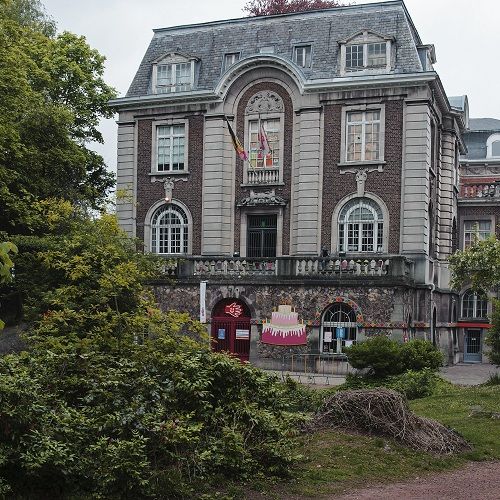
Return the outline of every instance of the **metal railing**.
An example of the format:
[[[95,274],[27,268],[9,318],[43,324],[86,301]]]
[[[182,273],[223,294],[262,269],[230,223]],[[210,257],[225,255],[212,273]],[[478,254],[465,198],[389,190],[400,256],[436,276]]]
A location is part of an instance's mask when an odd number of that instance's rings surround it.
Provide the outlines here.
[[[284,379],[288,376],[300,382],[327,385],[338,384],[339,378],[343,378],[354,370],[349,364],[348,357],[343,354],[287,354],[282,357],[281,377]]]

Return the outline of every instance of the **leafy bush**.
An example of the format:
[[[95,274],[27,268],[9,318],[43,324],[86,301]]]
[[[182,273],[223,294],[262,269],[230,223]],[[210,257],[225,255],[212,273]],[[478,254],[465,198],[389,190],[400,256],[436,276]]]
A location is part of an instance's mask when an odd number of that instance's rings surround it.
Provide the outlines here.
[[[368,369],[369,374],[377,378],[382,378],[391,375],[401,373],[403,370],[400,351],[400,344],[391,340],[384,336],[378,336],[357,344],[345,349],[347,356],[352,367],[359,369]]]
[[[422,370],[426,368],[433,370],[437,370],[443,363],[443,354],[430,342],[425,340],[415,339],[400,345],[402,366],[404,370]]]
[[[378,378],[356,374],[348,374],[345,383],[339,387],[340,390],[361,389],[383,387],[395,390],[406,396],[409,400],[422,398],[433,394],[435,388],[439,378],[430,368],[428,368],[418,371],[409,370],[401,374],[390,376],[383,378]]]
[[[414,370],[419,371],[427,368],[432,370],[436,370],[442,365],[443,359],[442,353],[431,343],[427,341],[415,339],[403,344],[389,339],[384,336],[379,336],[357,344],[346,349],[346,353],[349,359],[351,366],[358,369],[368,369],[368,375],[380,378],[402,373],[408,370]]]
[[[161,313],[144,283],[158,274],[158,263],[135,251],[134,243],[118,228],[115,217],[103,216],[97,220],[77,219],[63,235],[53,234],[50,244],[41,243],[24,262],[22,286],[26,294],[30,293],[30,278],[37,284],[35,294],[27,297],[34,323],[25,337],[30,351],[0,359],[0,496],[32,498],[194,498],[204,488],[222,477],[245,478],[257,473],[285,475],[295,457],[289,440],[306,417],[296,409],[308,405],[308,396],[249,365],[227,356],[210,352],[205,328],[185,313]],[[52,275],[50,287],[44,288],[39,275]],[[30,277],[29,267],[38,270]]]

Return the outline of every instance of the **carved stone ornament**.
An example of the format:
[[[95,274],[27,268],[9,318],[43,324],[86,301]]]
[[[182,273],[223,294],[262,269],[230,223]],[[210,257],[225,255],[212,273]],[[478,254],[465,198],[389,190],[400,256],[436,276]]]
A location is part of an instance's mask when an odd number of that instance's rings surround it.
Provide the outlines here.
[[[163,178],[156,178],[152,177],[151,182],[163,182],[164,186],[165,194],[165,201],[169,202],[172,200],[174,187],[176,182],[182,181],[186,182],[188,178],[180,178],[176,177],[176,178],[171,177]]]
[[[363,197],[365,193],[365,186],[369,173],[377,171],[378,172],[382,172],[382,168],[381,166],[371,169],[366,169],[368,168],[356,170],[342,170],[341,173],[344,174],[355,174],[355,178],[357,183],[357,194],[359,197]]]
[[[283,101],[279,95],[274,92],[270,91],[263,91],[254,95],[249,101],[245,110],[245,114],[263,114],[279,112],[284,112],[284,106]]]
[[[252,189],[249,196],[243,199],[239,202],[237,204],[238,207],[244,207],[267,206],[285,206],[287,203],[285,199],[275,194],[275,191],[273,190],[265,192],[254,192]]]

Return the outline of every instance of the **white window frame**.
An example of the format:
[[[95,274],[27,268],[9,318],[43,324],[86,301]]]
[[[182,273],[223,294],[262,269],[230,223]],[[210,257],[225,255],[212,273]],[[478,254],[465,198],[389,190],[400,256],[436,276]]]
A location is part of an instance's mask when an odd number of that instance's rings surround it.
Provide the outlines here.
[[[377,104],[373,105],[348,106],[343,107],[341,119],[341,161],[338,166],[364,165],[369,164],[382,165],[386,162],[384,161],[385,149],[385,104]],[[379,111],[379,158],[375,160],[347,160],[347,144],[348,136],[347,132],[348,122],[348,113],[360,112],[365,113],[374,111]],[[365,135],[364,128],[362,137],[363,151],[363,158],[365,154],[364,147]]]
[[[261,121],[265,122],[269,120],[279,120],[279,167],[251,167],[250,162],[250,157],[248,162],[245,162],[243,185],[248,185],[249,178],[248,174],[249,170],[256,171],[265,171],[278,170],[278,183],[266,183],[260,185],[270,185],[283,184],[284,138],[284,112],[280,113],[267,113],[261,116]],[[250,123],[255,122],[259,120],[259,116],[253,113],[245,117],[245,142],[244,146],[246,151],[250,154],[250,137],[251,133],[250,128]],[[260,184],[251,184],[255,186]]]
[[[354,198],[343,205],[339,212],[338,219],[338,251],[353,253],[382,253],[384,248],[384,232],[385,228],[384,213],[381,207],[373,199],[362,197],[364,198]],[[367,208],[372,214],[374,219],[350,222],[349,218],[353,211],[360,207]],[[363,250],[363,225],[368,224],[373,225],[372,229],[373,235],[371,245],[371,249],[367,250]],[[357,226],[357,249],[349,249],[349,235],[350,225]],[[351,204],[346,213],[342,218],[342,213],[347,204]],[[379,225],[382,224],[382,234],[379,233]],[[341,247],[341,235],[343,243]],[[378,210],[373,205],[377,205]],[[380,219],[378,211],[381,215]]]
[[[383,73],[391,71],[393,65],[392,56],[392,40],[378,35],[371,32],[365,31],[342,42],[340,46],[340,72],[341,76],[363,73],[373,74],[374,73]],[[385,44],[385,55],[386,61],[384,65],[368,66],[369,56],[369,45]],[[358,67],[347,67],[347,48],[353,46],[363,46],[363,65]]]
[[[162,175],[180,175],[189,173],[188,156],[189,146],[188,148],[189,138],[189,119],[178,120],[170,119],[168,120],[161,120],[153,122],[152,133],[151,175],[161,176]],[[172,164],[170,164],[170,169],[164,170],[158,170],[158,129],[164,126],[168,126],[172,127],[182,125],[184,128],[184,170],[172,170]]]
[[[189,217],[185,210],[175,203],[161,204],[153,213],[151,217],[150,229],[151,233],[150,246],[151,252],[160,255],[187,255],[189,251],[189,234],[190,230]],[[177,225],[154,223],[155,216],[164,218],[166,213],[174,213],[181,219],[181,223]],[[160,229],[166,229],[166,243],[167,251],[160,252],[161,234]],[[174,240],[174,229],[179,229],[179,238]],[[180,251],[172,251],[178,246]]]
[[[169,56],[168,56],[161,60],[153,63],[152,78],[152,90],[153,94],[165,94],[192,91],[194,87],[195,73],[195,58],[188,59],[174,54]],[[190,65],[190,80],[188,89],[178,90],[176,80],[176,70],[177,66],[183,64]],[[171,66],[172,84],[168,86],[158,85],[158,68],[162,66]]]
[[[483,241],[492,235],[492,223],[491,219],[468,219],[463,221],[463,248],[465,249],[471,246],[473,241],[474,235],[477,235],[479,241]],[[486,223],[486,221],[489,225],[489,231],[479,229],[479,223]],[[469,237],[469,242],[467,245],[466,238]],[[477,228],[473,226],[477,224]]]
[[[293,62],[298,66],[302,68],[310,68],[312,65],[312,46],[309,44],[302,44],[294,46],[293,51]],[[303,64],[299,61],[299,54],[302,50],[302,54]]]
[[[239,52],[233,52],[231,53],[225,53],[223,57],[222,72],[223,73],[225,73],[228,69],[239,61],[241,57],[241,53]]]
[[[478,319],[487,319],[488,315],[488,306],[489,302],[488,297],[485,293],[482,297],[476,292],[471,289],[467,289],[462,295],[461,302],[461,312],[462,318]],[[472,315],[465,315],[464,311],[465,307],[464,303],[466,298],[470,302],[469,296],[473,295],[472,296]],[[486,306],[485,308],[481,307],[481,312],[484,311],[484,314],[478,315],[478,302],[483,302],[484,301]]]

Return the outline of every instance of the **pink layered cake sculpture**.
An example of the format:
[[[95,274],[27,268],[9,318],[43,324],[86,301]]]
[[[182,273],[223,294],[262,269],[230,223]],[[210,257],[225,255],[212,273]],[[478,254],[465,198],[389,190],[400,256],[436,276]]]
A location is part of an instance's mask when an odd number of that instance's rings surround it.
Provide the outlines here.
[[[294,311],[290,305],[280,305],[277,311],[272,312],[271,318],[271,322],[264,321],[261,341],[264,343],[278,345],[302,345],[307,343],[306,328],[303,323],[299,323],[298,314]]]

